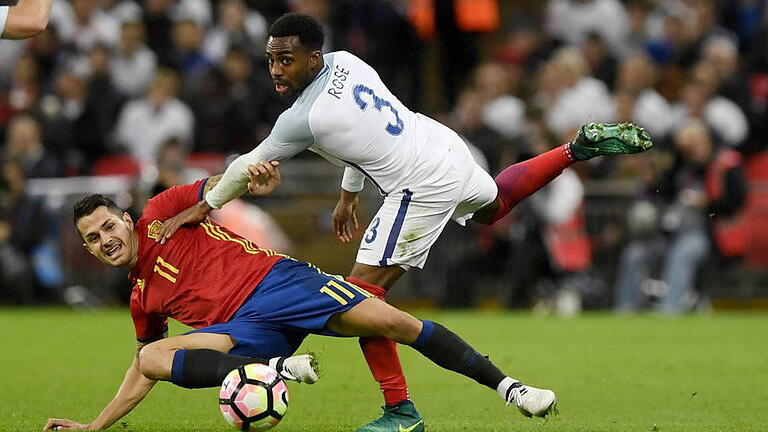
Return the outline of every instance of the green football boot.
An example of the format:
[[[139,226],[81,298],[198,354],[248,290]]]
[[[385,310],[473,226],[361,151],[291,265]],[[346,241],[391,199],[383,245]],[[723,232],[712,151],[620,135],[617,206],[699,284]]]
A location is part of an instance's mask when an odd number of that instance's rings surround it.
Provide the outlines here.
[[[356,430],[356,432],[423,432],[425,429],[424,422],[422,418],[411,401],[405,400],[394,406],[383,406],[384,414],[380,418]]]
[[[653,144],[650,134],[642,128],[630,123],[607,124],[599,123],[590,123],[581,127],[577,135],[570,144],[571,153],[576,160],[582,161],[598,156],[621,154],[631,154],[643,152],[651,148]]]

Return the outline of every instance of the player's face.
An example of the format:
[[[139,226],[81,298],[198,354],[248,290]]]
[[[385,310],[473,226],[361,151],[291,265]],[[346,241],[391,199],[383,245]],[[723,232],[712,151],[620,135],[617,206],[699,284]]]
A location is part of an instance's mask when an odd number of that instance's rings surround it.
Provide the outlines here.
[[[79,219],[77,223],[77,227],[84,241],[84,246],[89,252],[106,265],[114,267],[131,267],[136,263],[138,252],[138,242],[133,230],[133,223],[128,213],[124,213],[121,217],[109,211],[106,206],[100,206],[92,213]]]
[[[311,83],[322,65],[322,53],[318,51],[310,51],[301,44],[298,36],[286,36],[282,37],[270,37],[267,44],[266,55],[275,89],[282,96],[293,96],[299,93]]]

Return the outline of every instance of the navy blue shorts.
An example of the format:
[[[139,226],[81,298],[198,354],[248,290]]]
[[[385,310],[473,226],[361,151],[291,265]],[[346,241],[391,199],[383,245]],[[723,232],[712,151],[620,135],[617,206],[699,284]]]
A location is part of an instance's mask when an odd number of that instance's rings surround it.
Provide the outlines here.
[[[335,314],[346,311],[372,295],[366,291],[336,276],[325,274],[316,267],[308,263],[286,258],[278,261],[229,321],[198,329],[188,333],[214,333],[230,335],[237,343],[229,353],[266,358],[291,355],[296,351],[306,336],[310,333],[339,336],[325,328],[327,321]]]

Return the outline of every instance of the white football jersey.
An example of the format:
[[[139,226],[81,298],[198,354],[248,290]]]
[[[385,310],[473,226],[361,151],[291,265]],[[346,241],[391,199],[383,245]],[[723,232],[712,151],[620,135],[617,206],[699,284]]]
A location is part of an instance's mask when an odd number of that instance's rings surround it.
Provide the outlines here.
[[[5,26],[9,12],[9,7],[7,6],[0,6],[0,36],[1,38],[5,27]]]
[[[448,156],[450,145],[442,140],[431,139],[435,134],[455,133],[445,126],[404,106],[388,89],[373,68],[351,53],[340,51],[324,55],[324,67],[310,85],[302,91],[295,103],[280,116],[269,136],[251,152],[240,157],[230,165],[218,185],[207,194],[206,199],[211,206],[217,208],[244,192],[249,179],[247,165],[265,160],[283,160],[307,149],[319,154],[335,164],[347,167],[342,186],[351,193],[361,190],[364,178],[368,178],[383,195],[406,188],[416,189],[442,177],[437,169]]]

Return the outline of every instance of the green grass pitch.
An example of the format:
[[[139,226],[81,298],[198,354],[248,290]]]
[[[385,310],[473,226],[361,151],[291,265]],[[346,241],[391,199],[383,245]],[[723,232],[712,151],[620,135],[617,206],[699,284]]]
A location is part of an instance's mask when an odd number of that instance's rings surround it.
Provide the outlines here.
[[[399,349],[414,400],[430,431],[768,431],[768,318],[765,314],[718,314],[708,317],[693,316],[676,319],[652,316],[619,317],[591,313],[575,319],[537,319],[525,313],[426,311],[416,315],[438,321],[457,332],[509,374],[535,386],[551,387],[559,396],[560,416],[544,420],[523,418],[514,407],[505,407],[494,392],[458,375],[436,367],[407,346]],[[131,321],[127,310],[80,312],[58,309],[0,309],[2,349],[0,364],[0,431],[39,431],[48,417],[67,417],[84,422],[91,420],[114,394],[133,355],[134,345]],[[291,401],[287,415],[276,431],[349,431],[380,415],[381,396],[367,369],[355,340],[310,336],[301,349],[319,352],[324,375],[314,386],[289,384]],[[217,389],[185,390],[160,382],[138,408],[110,429],[118,431],[233,431],[217,411]],[[172,334],[183,332],[182,326],[172,326]]]

